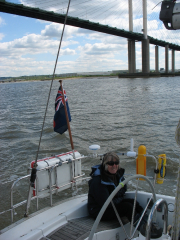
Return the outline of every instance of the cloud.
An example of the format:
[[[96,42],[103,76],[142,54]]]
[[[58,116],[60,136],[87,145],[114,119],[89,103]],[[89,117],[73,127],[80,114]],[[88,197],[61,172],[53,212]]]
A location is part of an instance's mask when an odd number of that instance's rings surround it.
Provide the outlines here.
[[[71,26],[66,26],[63,38],[57,70],[61,73],[72,72],[111,70],[124,69],[128,69],[127,39]],[[42,21],[42,27],[38,34],[29,33],[20,38],[15,39],[12,41],[0,43],[1,59],[1,76],[6,74],[5,69],[14,74],[18,75],[45,74],[51,74],[54,64],[62,31],[63,24],[44,22],[46,21]],[[77,0],[71,3],[69,14],[71,16],[89,20],[95,22],[127,30],[129,29],[128,17],[128,7],[127,0],[117,1],[100,0],[84,1]],[[163,40],[180,44],[177,34],[167,31],[159,20],[160,3],[154,10],[153,7],[157,4],[157,0],[150,0],[147,2],[148,12],[148,35]],[[61,13],[66,12],[67,4],[62,0],[58,1],[52,0],[51,2],[45,1],[28,1],[32,7],[38,7],[42,9],[55,11]],[[133,0],[133,19],[134,31],[142,33],[143,24],[142,13],[142,3],[137,0]],[[136,41],[136,64],[137,68],[141,68],[141,43]],[[154,46],[150,46],[151,66],[153,66],[154,58]],[[161,59],[163,59],[163,48],[160,52]],[[21,0],[24,5],[27,1],[22,0]],[[0,25],[2,25],[2,20],[0,17]],[[3,34],[1,34],[0,39],[3,39]],[[12,68],[8,67],[9,62]]]
[[[0,16],[0,26],[1,26],[6,24],[3,18]]]
[[[108,44],[100,43],[96,43],[94,44],[85,44],[85,46],[83,47],[80,46],[78,49],[79,50],[84,54],[89,55],[87,56],[91,55],[95,55],[102,56],[108,55],[108,57],[114,57],[117,52],[123,49],[118,45],[116,44]]]
[[[0,39],[1,41],[4,37],[4,34],[2,33],[0,33]]]
[[[52,74],[53,68],[54,63],[53,63],[50,61],[35,61],[34,59],[30,58],[22,58],[24,57],[13,59],[8,59],[4,57],[5,58],[1,58],[0,71],[0,75],[3,76],[16,76],[31,75],[36,74],[38,75],[40,71],[42,75],[43,74]],[[6,75],[4,69],[4,67],[6,70]]]
[[[55,41],[52,42],[45,39],[42,39],[40,35],[32,34],[30,34],[28,35],[18,39],[16,39],[13,41],[2,43],[0,45],[1,56],[10,56],[8,57],[15,55],[21,56],[27,54],[38,54],[42,52],[47,52],[52,48],[56,46],[57,49],[58,43],[59,42]]]
[[[6,24],[3,18],[0,16],[0,27]],[[4,37],[5,35],[2,33],[0,33],[0,42]]]
[[[34,55],[43,53],[47,53],[56,54],[59,44],[59,37],[61,33],[62,29],[62,25],[53,23],[45,26],[45,27],[41,32],[41,34],[29,34],[13,41],[1,43],[0,48],[2,56],[7,56],[11,57],[18,56],[22,56],[28,54]],[[73,45],[78,46],[80,43],[77,41],[73,40],[73,37],[85,37],[86,39],[95,40],[99,39],[99,41],[102,41],[102,44],[94,44],[91,50],[92,50],[91,54],[95,54],[95,53],[99,52],[99,54],[104,54],[108,51],[109,52],[114,48],[118,48],[116,45],[122,43],[127,44],[127,41],[125,39],[108,35],[105,37],[105,34],[99,33],[95,33],[92,31],[67,26],[66,31],[66,38],[63,38],[61,53],[61,55],[75,55],[75,50],[71,49]],[[56,40],[57,35],[58,36],[58,40]]]
[[[46,53],[57,54],[57,50],[59,45],[59,40],[53,40],[46,36],[35,34],[28,34],[28,35],[21,37],[23,38],[16,39],[13,41],[1,43],[0,46],[1,56],[11,57],[17,56],[19,57],[23,55],[29,54],[33,55],[37,54]],[[62,48],[67,47],[69,45],[77,44],[77,42],[75,41],[63,41],[62,45],[61,54],[62,55],[74,55],[76,51],[69,49],[71,48],[65,49]]]
[[[59,37],[60,38],[62,32],[63,26],[64,25],[60,24],[53,23],[48,25],[47,26],[46,24],[45,29],[42,30],[41,33],[42,36],[46,36],[51,38],[55,37]]]
[[[63,25],[61,24],[56,23],[52,23],[45,26],[45,30],[44,28],[41,32],[42,37],[43,36],[45,36],[49,38],[55,38],[60,39],[63,27]],[[66,25],[65,28],[63,39],[64,40],[72,38],[76,36],[80,37],[82,36],[86,36],[92,33],[95,33],[92,31],[80,28],[70,26]]]
[[[66,73],[71,72],[84,72],[103,71],[123,69],[126,69],[127,67],[127,62],[122,60],[115,59],[114,58],[112,62],[112,58],[107,58],[106,56],[100,55],[98,57],[93,55],[89,55],[83,54],[75,61],[63,61],[61,64],[59,61],[56,72],[59,73],[63,72],[62,71],[62,69],[64,69]]]
[[[65,32],[65,36],[63,39],[58,66],[56,71],[61,73],[82,71],[81,66],[83,65],[87,72],[88,70],[88,66],[91,67],[91,71],[98,71],[107,69],[112,70],[111,67],[114,69],[121,68],[120,61],[122,60],[116,60],[111,64],[112,59],[122,50],[124,50],[124,45],[128,46],[125,39],[99,33],[97,33],[83,29],[66,26]],[[15,39],[12,41],[0,43],[1,59],[1,66],[0,68],[1,76],[15,76],[39,74],[52,74],[55,60],[55,57],[53,61],[46,61],[38,60],[38,54],[50,54],[56,56],[59,44],[59,36],[62,30],[62,25],[60,24],[52,23],[45,26],[43,30],[41,30],[40,34],[27,34],[21,38]],[[70,56],[76,57],[72,62]],[[68,56],[68,60],[63,59],[64,56]],[[124,66],[125,61],[122,61]],[[79,40],[74,40],[78,38]]]
[[[147,22],[149,23],[147,24],[148,26],[148,32],[150,32],[152,30],[158,30],[159,24],[157,20],[152,20]]]

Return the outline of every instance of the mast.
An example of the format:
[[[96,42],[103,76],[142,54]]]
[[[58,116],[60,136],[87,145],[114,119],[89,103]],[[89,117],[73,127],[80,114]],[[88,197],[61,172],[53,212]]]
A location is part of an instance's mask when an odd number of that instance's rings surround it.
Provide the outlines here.
[[[180,159],[179,161],[179,165],[177,181],[176,193],[175,200],[174,214],[173,221],[173,229],[172,238],[170,239],[177,240],[179,239],[180,225]],[[175,136],[176,141],[179,146],[180,146],[180,119],[176,129]]]

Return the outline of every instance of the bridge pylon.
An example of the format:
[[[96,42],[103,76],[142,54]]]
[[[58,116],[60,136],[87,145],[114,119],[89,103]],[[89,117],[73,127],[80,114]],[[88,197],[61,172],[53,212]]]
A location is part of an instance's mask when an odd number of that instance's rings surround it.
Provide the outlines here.
[[[143,39],[142,42],[142,73],[148,73],[150,72],[149,59],[149,39]]]
[[[128,40],[128,67],[129,73],[135,73],[136,71],[136,59],[135,44],[135,40],[129,39]]]

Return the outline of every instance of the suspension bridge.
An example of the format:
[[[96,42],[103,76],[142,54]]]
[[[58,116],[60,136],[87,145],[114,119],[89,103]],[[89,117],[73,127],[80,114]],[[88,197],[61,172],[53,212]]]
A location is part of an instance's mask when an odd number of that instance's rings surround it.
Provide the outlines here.
[[[142,73],[149,73],[150,69],[149,64],[149,44],[155,45],[155,71],[159,73],[159,62],[158,47],[160,46],[165,48],[165,72],[168,73],[169,71],[169,56],[168,51],[172,49],[172,72],[176,71],[175,70],[175,51],[180,51],[180,46],[176,44],[157,39],[147,35],[147,28],[146,23],[143,22],[143,33],[133,32],[132,11],[132,0],[129,0],[129,31],[115,27],[98,23],[72,16],[68,16],[66,24],[72,26],[86,29],[99,32],[108,34],[120,37],[127,38],[128,42],[128,67],[129,73],[136,73],[136,59],[135,44],[138,40],[142,42]],[[42,9],[21,4],[14,3],[8,2],[4,0],[0,0],[0,11],[6,13],[18,15],[38,19],[63,24],[65,19],[65,14],[57,13],[53,11],[49,11]],[[144,13],[147,19],[146,4],[143,9],[143,15]],[[142,0],[145,2],[147,0]]]

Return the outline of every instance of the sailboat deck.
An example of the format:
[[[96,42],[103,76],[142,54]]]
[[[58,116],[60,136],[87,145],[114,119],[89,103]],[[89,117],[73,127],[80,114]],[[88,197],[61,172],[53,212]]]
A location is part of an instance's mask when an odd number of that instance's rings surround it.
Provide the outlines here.
[[[90,232],[94,222],[94,219],[93,219],[89,217],[82,217],[84,218],[72,219],[74,220],[69,220],[68,223],[62,226],[58,229],[47,236],[40,239],[43,240],[83,240],[89,236]],[[118,221],[116,220],[106,221],[100,222],[96,231],[97,232],[105,230],[108,230],[120,227],[120,225]]]

